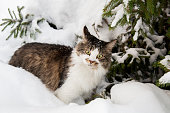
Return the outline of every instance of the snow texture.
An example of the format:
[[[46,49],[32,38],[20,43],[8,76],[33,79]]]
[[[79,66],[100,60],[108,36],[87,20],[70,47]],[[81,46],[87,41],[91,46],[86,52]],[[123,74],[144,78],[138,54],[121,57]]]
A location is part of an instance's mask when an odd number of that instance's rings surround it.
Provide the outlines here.
[[[150,63],[153,63],[156,59],[158,56],[164,56],[164,55],[166,52],[167,51],[166,48],[160,49],[159,49],[153,46],[155,46],[155,45],[153,41],[151,39],[147,38],[143,40],[145,41],[143,42],[146,42],[147,46],[146,44],[146,48],[150,47],[153,51],[151,51],[155,53],[151,55],[150,59]],[[147,34],[149,37],[153,35]],[[158,41],[157,39],[156,41]]]
[[[122,57],[117,55],[120,53],[113,53],[112,55],[116,60],[118,63],[124,63],[124,61],[130,56],[128,55],[132,55],[132,58],[130,62],[131,64],[135,58],[137,59],[141,59],[138,57],[143,56],[149,56],[150,55],[145,49],[141,48],[130,48],[124,51],[126,51],[126,52]],[[146,54],[138,54],[142,52],[143,52]]]
[[[164,74],[159,80],[160,83],[163,84],[170,83],[170,72],[168,72]]]
[[[123,2],[125,5],[125,7],[127,7],[129,2],[129,0],[123,0]]]
[[[139,33],[138,34],[140,28],[141,30],[142,27],[142,18],[140,18],[137,22],[134,28],[135,32],[136,31],[134,36],[133,39],[135,42],[137,40]]]
[[[149,84],[145,84],[134,82],[130,82],[116,85],[112,87],[111,94],[111,99],[96,99],[85,105],[79,105],[75,103],[71,103],[67,105],[62,102],[53,95],[37,77],[23,69],[15,67],[8,65],[8,61],[16,50],[23,45],[23,41],[30,42],[37,42],[58,44],[62,44],[67,45],[73,47],[75,44],[75,34],[82,35],[82,29],[84,25],[87,25],[91,33],[96,36],[96,34],[92,26],[95,22],[95,26],[96,26],[101,24],[103,8],[108,1],[106,0],[53,0],[21,0],[23,1],[15,0],[1,0],[0,9],[0,23],[2,23],[1,19],[4,18],[10,17],[7,9],[9,8],[16,11],[16,7],[24,5],[25,7],[24,12],[34,14],[36,18],[43,17],[57,26],[57,30],[50,27],[48,23],[44,22],[38,26],[35,23],[34,25],[40,29],[42,33],[37,36],[36,40],[25,37],[23,39],[17,38],[11,38],[6,42],[6,38],[9,34],[11,29],[7,28],[4,32],[0,32],[0,113],[69,113],[125,113],[169,113],[170,109],[170,99],[169,101],[170,96],[167,95],[168,91],[165,93],[160,89],[153,85]],[[104,29],[102,34],[98,34],[101,36],[98,38],[109,41],[114,38],[109,32]],[[118,28],[117,32],[121,32],[119,30],[124,28]],[[119,34],[116,32],[114,33],[118,36]],[[103,34],[110,36],[108,37],[104,36]],[[122,33],[126,31],[121,30]],[[2,28],[0,26],[0,31]]]
[[[4,63],[0,62],[0,69],[1,67],[0,76],[0,101],[0,108],[11,107],[18,107],[35,106],[40,107],[38,106],[45,107],[51,107],[63,105],[63,103],[58,100],[45,86],[39,79],[30,73],[22,69],[14,67]],[[0,111],[2,110],[1,108]],[[1,113],[3,113],[2,111]]]
[[[128,82],[126,83],[118,84],[112,87],[111,92],[111,101],[115,104],[117,104],[117,107],[124,106],[124,109],[121,109],[120,113],[169,113],[170,107],[169,108],[170,102],[170,97],[166,94],[160,89],[154,85],[152,84],[145,84],[137,82]]]
[[[102,18],[103,8],[106,4],[107,1],[105,0],[95,0],[97,1],[91,0],[68,0],[49,0],[51,1],[43,0],[30,0],[26,2],[27,6],[27,12],[31,12],[37,15],[37,16],[41,16],[47,18],[48,20],[49,21],[53,23],[60,29],[68,30],[75,33],[76,34],[81,35],[82,33],[82,28],[86,25],[92,33],[92,34],[96,35],[93,29],[92,25],[95,24],[97,27],[97,25],[101,25]]]
[[[118,21],[123,17],[124,13],[124,8],[122,3],[121,5],[118,6],[112,11],[117,13],[116,14],[114,20],[112,22],[111,27],[115,27]]]
[[[170,70],[170,55],[166,55],[164,59],[159,62],[166,67],[166,68]]]

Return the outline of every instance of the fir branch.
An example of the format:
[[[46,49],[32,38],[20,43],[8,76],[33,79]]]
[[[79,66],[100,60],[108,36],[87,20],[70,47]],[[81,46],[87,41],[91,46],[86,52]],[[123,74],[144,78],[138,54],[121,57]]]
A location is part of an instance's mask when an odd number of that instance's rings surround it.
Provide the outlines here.
[[[11,26],[11,22],[6,22],[9,24],[5,24],[7,25],[1,30],[4,31],[10,24]]]
[[[16,38],[19,36],[21,39],[23,36],[27,36],[28,30],[29,30],[30,37],[34,37],[34,39],[36,35],[34,34],[39,33],[41,33],[41,31],[38,26],[37,24],[38,24],[44,20],[46,19],[42,18],[36,18],[36,21],[33,17],[35,16],[32,14],[26,14],[26,16],[23,16],[22,11],[24,8],[24,6],[21,7],[17,6],[18,16],[20,18],[17,18],[16,14],[13,10],[11,13],[11,11],[8,7],[8,11],[11,18],[5,18],[1,20],[4,21],[0,26],[4,26],[5,27],[1,30],[3,31],[9,26],[11,26],[11,31],[7,38],[5,39],[8,40],[12,35],[15,39]],[[33,26],[37,26],[35,28],[31,27]],[[37,25],[32,25],[35,24]],[[33,22],[34,20],[34,24]]]
[[[17,19],[16,15],[14,11],[12,11],[15,18],[17,21]]]
[[[105,7],[103,10],[103,18],[105,18],[110,21],[108,22],[111,29],[112,31],[117,30],[118,27],[126,25],[129,30],[126,29],[127,33],[121,33],[117,35],[120,41],[119,42],[117,46],[114,50],[118,52],[124,54],[118,54],[114,56],[115,60],[116,61],[126,55],[127,56],[122,59],[122,64],[118,62],[113,62],[113,65],[111,65],[111,71],[108,78],[110,80],[113,82],[114,75],[120,75],[124,76],[126,75],[130,77],[134,76],[135,79],[141,79],[145,78],[145,79],[150,77],[151,81],[155,82],[155,80],[153,76],[158,77],[157,75],[160,75],[164,73],[160,70],[162,66],[160,67],[152,67],[153,63],[151,59],[153,59],[157,61],[159,60],[159,56],[161,56],[165,54],[164,50],[169,48],[169,44],[167,42],[169,41],[162,40],[163,44],[161,46],[157,46],[156,41],[153,41],[154,37],[156,37],[160,35],[165,35],[169,37],[169,29],[167,20],[168,20],[167,14],[165,13],[165,9],[169,8],[168,7],[168,1],[164,0],[161,1],[157,0],[147,0],[149,1],[143,0],[129,0],[127,5],[124,4],[124,1],[120,0],[111,0]],[[111,27],[111,23],[114,22],[115,17],[120,8],[116,7],[120,5],[123,5],[124,15],[123,17],[114,23],[115,27]],[[126,51],[132,48],[144,48],[142,49],[146,51],[138,51],[137,50],[136,55],[131,54],[127,54]],[[136,35],[138,37],[136,41],[134,41],[132,37],[135,35],[135,32],[139,32]],[[140,17],[142,20],[142,22],[136,26],[137,22]],[[120,40],[124,39],[124,43]],[[164,68],[163,69],[164,71],[168,71]],[[166,40],[170,40],[167,37]],[[158,51],[160,51],[160,54],[158,54]],[[141,77],[142,74],[145,77]],[[141,74],[138,73],[139,70]],[[116,12],[112,12],[115,11],[116,9]],[[134,50],[132,53],[135,52]],[[124,64],[124,66],[121,65]]]
[[[8,7],[8,11],[10,15],[11,19],[13,19],[13,17],[9,8]]]
[[[23,17],[21,12],[24,7],[24,6],[21,7],[21,9],[18,5],[17,8],[19,15],[20,20],[23,20]]]
[[[24,30],[26,29],[23,28],[20,33],[20,38],[22,38],[24,34]]]
[[[1,26],[2,26],[8,23],[8,21],[5,22],[1,24],[0,25]]]
[[[154,5],[155,5],[153,0],[148,0],[146,1],[147,7],[147,9],[150,14],[154,14]]]
[[[103,17],[106,17],[104,16],[108,17],[113,15],[111,10],[118,6],[122,3],[122,0],[111,0],[108,5],[107,4],[103,10],[104,14],[103,12]]]

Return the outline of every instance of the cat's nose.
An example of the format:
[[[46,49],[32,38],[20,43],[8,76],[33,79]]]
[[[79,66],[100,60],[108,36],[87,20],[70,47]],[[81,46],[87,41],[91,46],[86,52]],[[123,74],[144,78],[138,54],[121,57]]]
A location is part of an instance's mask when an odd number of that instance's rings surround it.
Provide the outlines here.
[[[89,60],[89,63],[92,64],[96,61],[93,61]]]
[[[99,64],[95,61],[89,60],[87,57],[86,61],[91,64],[95,65]]]

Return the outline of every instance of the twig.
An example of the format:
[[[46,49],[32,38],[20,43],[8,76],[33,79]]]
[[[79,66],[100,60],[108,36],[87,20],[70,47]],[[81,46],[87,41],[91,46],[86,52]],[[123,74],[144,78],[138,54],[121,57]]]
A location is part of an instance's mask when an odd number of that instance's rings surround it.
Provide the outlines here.
[[[95,23],[92,25],[97,36],[99,39],[99,36],[97,32],[99,31],[95,28]]]

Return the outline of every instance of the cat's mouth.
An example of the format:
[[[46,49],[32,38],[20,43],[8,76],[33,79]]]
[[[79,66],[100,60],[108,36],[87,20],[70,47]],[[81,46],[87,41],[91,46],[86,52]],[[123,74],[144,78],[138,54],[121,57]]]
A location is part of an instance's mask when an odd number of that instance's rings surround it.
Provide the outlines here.
[[[88,66],[92,68],[93,69],[97,69],[98,67],[98,63],[95,61],[89,60],[89,58],[84,59],[86,60]]]

